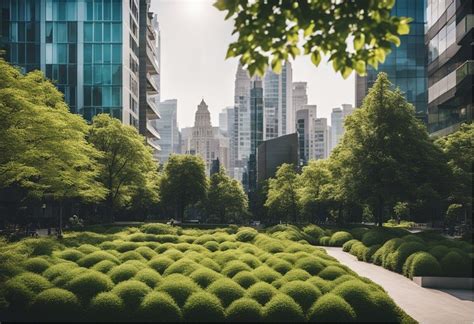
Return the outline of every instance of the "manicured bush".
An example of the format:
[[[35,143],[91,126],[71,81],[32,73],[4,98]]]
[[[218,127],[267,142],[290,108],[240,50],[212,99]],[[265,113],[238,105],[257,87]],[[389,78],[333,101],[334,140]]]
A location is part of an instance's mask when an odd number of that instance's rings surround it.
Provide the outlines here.
[[[390,270],[401,273],[403,268],[403,265],[408,257],[413,253],[425,250],[425,244],[420,243],[412,241],[413,242],[406,242],[401,244],[396,251],[389,254],[386,258],[384,266]]]
[[[373,263],[378,265],[382,265],[386,264],[386,259],[389,254],[396,251],[398,248],[403,242],[403,240],[399,238],[395,238],[389,240],[382,245],[382,247],[375,252],[372,257],[372,261]]]
[[[30,289],[24,284],[22,282],[11,279],[4,284],[3,290],[4,297],[9,304],[11,310],[16,311],[24,311],[32,301],[36,295],[35,292]]]
[[[109,277],[111,278],[114,283],[119,283],[127,280],[135,276],[135,274],[139,271],[136,267],[129,264],[122,264],[116,267],[115,267],[108,272]]]
[[[222,271],[221,270],[221,266],[218,263],[213,260],[209,258],[204,258],[198,263],[205,267],[215,271],[218,272]]]
[[[293,298],[296,303],[301,306],[304,312],[305,312],[311,307],[315,300],[319,298],[322,294],[315,286],[309,283],[302,281],[292,281],[283,285],[279,290],[283,293]]]
[[[374,304],[373,310],[370,315],[371,321],[378,322],[390,322],[407,323],[408,321],[403,320],[402,316],[402,311],[387,294],[381,291],[375,291],[371,293],[371,299]],[[408,315],[405,316],[408,317]]]
[[[177,322],[181,321],[182,317],[180,309],[176,303],[168,294],[161,292],[151,292],[144,298],[138,310],[138,318],[143,321],[160,322]]]
[[[350,240],[344,243],[342,247],[344,252],[349,252],[351,249],[353,245],[354,244],[359,242],[361,242],[356,239],[351,239],[353,240]]]
[[[202,245],[210,251],[213,252],[219,250],[219,243],[218,243],[215,241],[208,241]]]
[[[311,322],[352,322],[356,320],[356,315],[350,304],[349,304],[342,298],[338,296],[331,293],[328,293],[319,298],[308,311],[308,320]]]
[[[355,239],[360,240],[361,240],[363,236],[369,229],[364,227],[358,227],[350,230],[350,232]]]
[[[367,249],[364,249],[364,251],[362,254],[362,260],[365,262],[369,262],[369,264],[372,260],[373,255],[377,252],[377,250],[381,248],[381,245],[379,244],[368,247]]]
[[[91,269],[92,270],[98,271],[103,273],[107,273],[113,268],[116,266],[117,266],[117,264],[109,260],[103,260],[94,265]]]
[[[329,241],[329,245],[332,246],[341,246],[345,243],[353,238],[351,234],[349,232],[341,231],[337,231],[339,232],[335,232],[331,237]]]
[[[184,254],[180,251],[176,249],[172,248],[165,250],[162,255],[170,258],[175,261],[176,261],[184,257]]]
[[[51,281],[65,273],[73,269],[78,267],[76,263],[70,262],[63,262],[65,263],[61,263],[54,265],[51,266],[43,272],[43,276],[50,281]]]
[[[259,281],[257,277],[254,276],[251,272],[247,271],[242,271],[235,275],[232,279],[241,286],[246,289],[254,284]]]
[[[9,282],[17,282],[22,284],[35,293],[38,293],[42,291],[52,287],[52,285],[47,279],[42,276],[35,273],[29,272],[25,272],[16,276],[9,280]]]
[[[156,289],[160,291],[168,293],[175,301],[178,305],[178,306],[182,307],[188,298],[191,294],[200,290],[199,286],[189,278],[183,275],[179,274],[173,274],[166,277],[164,277],[160,285]]]
[[[323,246],[328,246],[331,238],[330,236],[321,236],[319,240],[319,244]]]
[[[142,282],[146,284],[151,288],[155,287],[161,282],[162,278],[160,274],[154,270],[149,268],[145,268],[141,270],[134,276],[134,279]]]
[[[324,265],[320,262],[318,258],[312,257],[305,257],[300,259],[295,262],[295,267],[304,270],[313,276],[318,274],[324,267]]]
[[[45,271],[50,265],[51,264],[44,259],[40,257],[36,257],[27,260],[23,263],[23,267],[28,271],[36,273],[41,273]]]
[[[150,260],[154,257],[158,255],[157,254],[154,250],[149,247],[145,246],[142,246],[138,248],[134,251],[136,252],[143,256],[145,259]]]
[[[23,241],[23,243],[31,249],[31,255],[35,256],[46,255],[51,255],[54,250],[60,246],[57,242],[50,238],[37,238],[35,239],[28,239]]]
[[[312,284],[322,292],[323,294],[328,292],[332,290],[332,289],[335,285],[333,281],[328,281],[323,279],[319,277],[313,277],[305,281]]]
[[[316,243],[319,238],[324,235],[324,230],[320,228],[320,227],[313,224],[309,225],[308,225],[303,228],[303,232],[312,238],[313,240],[314,241],[310,243]]]
[[[263,265],[253,270],[252,273],[254,275],[259,279],[265,282],[270,283],[282,277],[280,273],[277,272],[269,267],[265,265]]]
[[[135,260],[143,262],[147,261],[141,254],[134,251],[127,251],[120,256],[120,260],[123,262],[125,262],[131,260]]]
[[[100,249],[105,250],[116,250],[118,245],[117,242],[106,241],[99,244]]]
[[[164,272],[163,275],[166,276],[175,273],[179,273],[187,276],[196,270],[201,266],[195,262],[191,260],[186,258],[183,258],[171,264]]]
[[[205,234],[200,236],[194,241],[195,244],[199,244],[202,245],[207,242],[210,241],[215,241],[215,237],[209,234]]]
[[[420,236],[412,235],[414,234],[410,234],[402,237],[400,238],[405,242],[416,242],[424,244],[426,242]]]
[[[255,229],[251,228],[244,228],[237,232],[236,236],[236,240],[242,242],[249,242],[253,241],[258,234],[258,233]]]
[[[219,248],[221,251],[234,250],[238,247],[238,244],[234,242],[226,242],[226,241],[219,244]]]
[[[338,266],[328,266],[319,273],[319,277],[320,277],[327,280],[333,280],[337,278],[342,275],[347,274],[347,273],[345,270]]]
[[[293,269],[286,273],[283,277],[283,279],[290,282],[290,281],[301,280],[299,281],[304,281],[312,277],[311,276],[307,271],[306,271],[302,269]]]
[[[158,273],[163,274],[166,269],[172,264],[175,263],[173,262],[175,261],[168,257],[159,255],[161,256],[159,256],[155,257],[148,262],[148,266],[157,271]]]
[[[275,262],[273,262],[270,266],[276,271],[283,275],[292,269],[292,264],[285,260],[276,258],[278,260]],[[268,259],[266,263],[268,264]]]
[[[123,320],[124,304],[121,298],[115,294],[111,292],[104,292],[98,294],[91,300],[89,309],[90,311],[90,316],[91,320],[100,321],[118,321]]]
[[[90,254],[97,251],[99,251],[101,250],[97,247],[93,245],[89,244],[84,244],[80,246],[76,249],[85,254]]]
[[[285,277],[281,277],[283,278],[276,280],[271,283],[271,285],[278,289],[279,289],[285,284],[289,282]]]
[[[148,224],[142,225],[140,229],[143,233],[152,234],[174,234],[178,233],[176,228],[169,225],[157,223],[152,223],[154,224]]]
[[[212,283],[207,289],[207,291],[213,294],[218,297],[224,307],[226,307],[231,304],[234,300],[238,299],[244,296],[245,290],[238,284],[232,280],[227,278],[221,278]]]
[[[134,250],[141,246],[140,245],[140,244],[136,242],[124,242],[117,245],[116,250],[121,253]]]
[[[366,252],[368,248],[361,242],[357,242],[352,245],[350,252],[352,255],[356,256],[359,261],[363,261],[363,256]]]
[[[231,278],[235,276],[238,273],[242,271],[251,271],[252,269],[245,263],[239,260],[232,260],[234,261],[230,261],[227,265],[226,264],[222,270],[222,274],[226,276]]]
[[[65,250],[60,252],[57,256],[62,259],[75,262],[83,257],[84,257],[84,253],[81,252],[75,249],[65,249]]]
[[[361,242],[366,246],[370,246],[378,244],[383,244],[392,237],[391,236],[388,232],[382,229],[371,229],[365,233],[363,234]]]
[[[121,263],[120,262],[116,257],[109,253],[102,251],[95,251],[90,254],[86,255],[77,261],[77,264],[81,266],[81,267],[85,267],[89,268],[96,264],[97,263],[104,260],[108,260],[117,264]]]
[[[441,267],[438,261],[433,256],[426,252],[419,252],[415,253],[411,259],[406,261],[407,267],[405,270],[406,274],[411,278],[415,276],[439,276],[441,273]]]
[[[254,269],[260,266],[262,263],[258,258],[251,254],[244,254],[239,257],[239,261],[240,260],[248,265],[252,268]],[[250,253],[244,250],[243,252],[248,253]]]
[[[227,321],[234,322],[260,322],[262,319],[262,307],[259,303],[252,299],[244,297],[235,301],[227,308],[226,313],[226,317]]]
[[[201,287],[203,288],[207,288],[211,283],[223,277],[221,274],[213,270],[206,268],[203,267],[196,270],[192,273],[189,277]]]
[[[294,254],[285,252],[281,252],[281,253],[274,254],[275,257],[282,259],[292,264],[294,264],[298,259]]]
[[[341,297],[351,305],[355,312],[357,316],[357,321],[370,321],[372,313],[375,311],[376,306],[371,298],[371,287],[363,282],[357,279],[353,280],[349,280],[338,285],[330,292]]]
[[[46,290],[37,295],[31,306],[31,315],[35,318],[40,318],[41,320],[58,321],[66,321],[70,320],[79,314],[81,306],[78,299],[72,292],[58,288],[53,288]]]
[[[449,248],[443,245],[437,245],[431,248],[430,248],[428,252],[440,261],[445,255],[449,253]]]
[[[99,293],[108,291],[112,289],[114,285],[111,279],[106,275],[97,271],[90,270],[81,274],[66,284],[65,288],[75,294],[81,299],[86,301],[93,297]]]
[[[305,318],[301,307],[290,297],[286,295],[282,294],[277,294],[263,307],[263,317],[265,321],[274,322],[301,322],[305,320]]]
[[[277,289],[271,285],[265,282],[257,282],[249,288],[247,289],[246,296],[255,300],[261,304],[261,305],[265,305],[274,295],[278,293]]]
[[[221,304],[218,298],[211,294],[206,292],[198,292],[191,295],[186,302],[182,310],[183,312],[183,317],[185,321],[200,322],[222,322],[225,320],[225,316],[224,309]]]
[[[114,293],[122,299],[126,307],[130,309],[134,309],[138,307],[144,298],[151,290],[146,284],[137,280],[128,280],[120,283],[112,289],[113,294]]]
[[[456,252],[449,252],[442,258],[440,263],[442,272],[444,276],[455,277],[467,277],[471,275],[469,268],[473,266],[469,259]]]

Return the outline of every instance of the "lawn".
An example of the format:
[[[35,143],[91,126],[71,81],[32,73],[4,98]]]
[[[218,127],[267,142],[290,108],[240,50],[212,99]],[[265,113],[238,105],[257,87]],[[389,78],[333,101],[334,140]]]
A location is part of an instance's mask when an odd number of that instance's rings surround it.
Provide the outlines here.
[[[279,226],[271,228],[264,233],[259,233],[253,229],[233,227],[209,230],[183,229],[160,224],[147,224],[140,227],[112,228],[97,227],[94,232],[70,232],[60,241],[51,238],[25,239],[14,243],[0,242],[0,320],[24,320],[47,321],[53,320],[122,321],[373,321],[415,322],[400,309],[380,286],[358,275],[332,258],[322,249],[310,244],[318,240],[314,227],[308,227],[305,231]]]

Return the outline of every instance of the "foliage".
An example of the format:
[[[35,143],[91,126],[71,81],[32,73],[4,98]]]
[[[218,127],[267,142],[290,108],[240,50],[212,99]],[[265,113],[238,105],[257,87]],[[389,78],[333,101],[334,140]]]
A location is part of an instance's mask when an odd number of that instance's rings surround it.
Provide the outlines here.
[[[24,262],[23,267],[27,270],[36,273],[41,273],[47,269],[50,265],[51,264],[44,259],[39,257],[35,257],[37,258],[31,258]]]
[[[263,316],[265,321],[274,322],[299,322],[304,321],[304,315],[301,307],[290,297],[284,294],[279,293],[274,296],[263,308]]]
[[[297,222],[298,216],[298,176],[293,165],[284,163],[278,169],[274,178],[269,179],[269,185],[268,196],[264,206],[269,209],[269,213],[274,215],[280,219]]]
[[[239,284],[241,286],[245,289],[249,288],[249,287],[258,282],[258,279],[251,272],[247,271],[241,271],[232,278],[232,280]]]
[[[411,256],[407,259],[406,264],[407,264],[406,275],[411,278],[415,276],[438,276],[441,272],[441,268],[439,262],[433,256],[426,252],[419,252],[414,254],[411,260]]]
[[[215,271],[207,268],[200,268],[196,270],[190,275],[191,279],[204,289],[208,287],[209,285],[217,280],[222,277],[222,275]]]
[[[330,246],[341,246],[346,242],[352,239],[352,235],[350,233],[343,231],[340,231],[336,232],[332,235],[330,240],[329,243]]]
[[[397,217],[399,219],[404,219],[409,216],[409,207],[407,202],[397,202],[393,208],[394,213]]]
[[[248,287],[246,294],[249,297],[255,300],[261,304],[261,305],[265,305],[276,293],[277,295],[277,289],[271,285],[265,282],[258,282],[249,288]]]
[[[181,310],[171,297],[165,293],[159,292],[152,292],[145,297],[142,302],[140,306],[138,311],[140,319],[145,321],[160,322],[178,322],[182,320]]]
[[[257,235],[258,233],[255,229],[251,228],[243,228],[236,233],[236,238],[238,241],[245,242],[249,242],[253,240]]]
[[[66,288],[70,291],[74,293],[80,298],[87,300],[93,297],[99,293],[108,291],[112,289],[114,285],[111,279],[106,275],[96,271],[91,270],[83,273],[66,284]]]
[[[36,297],[31,307],[32,314],[51,321],[66,321],[72,318],[80,312],[80,304],[76,296],[72,293],[66,290],[58,288],[52,288],[42,292],[38,295]]]
[[[396,1],[373,2],[346,2],[334,1],[312,2],[308,1],[288,2],[253,2],[217,0],[214,5],[218,10],[227,11],[226,19],[234,18],[234,33],[238,33],[238,39],[229,46],[226,57],[240,57],[240,62],[247,66],[251,75],[257,74],[263,76],[269,64],[276,73],[280,72],[283,61],[300,55],[303,48],[305,56],[310,54],[313,65],[318,66],[322,56],[328,55],[335,71],[340,71],[344,79],[355,69],[360,75],[365,73],[367,63],[377,68],[379,62],[383,63],[393,44],[400,46],[400,36],[409,33],[410,18],[391,16],[391,10]],[[348,41],[353,39],[353,48],[348,48]]]
[[[162,282],[158,287],[158,291],[162,291],[168,293],[175,301],[181,308],[184,305],[186,301],[191,294],[200,290],[199,286],[194,282],[190,279],[180,274],[174,274],[164,278]]]
[[[302,281],[292,281],[283,285],[280,289],[280,293],[281,292],[293,298],[295,302],[297,302],[302,308],[305,313],[310,307],[311,307],[315,300],[317,300],[322,294],[313,284]]]
[[[120,283],[113,288],[112,292],[121,298],[124,302],[127,308],[134,309],[138,307],[143,299],[151,290],[145,283],[131,279],[133,280],[128,280]]]
[[[200,322],[223,322],[225,318],[224,310],[218,298],[213,295],[206,292],[198,292],[190,296],[183,308],[183,316],[185,321]]]
[[[249,298],[244,297],[235,301],[227,308],[226,313],[226,317],[227,321],[234,322],[260,322],[262,318],[262,306],[256,301]]]
[[[233,301],[240,298],[244,296],[245,290],[238,284],[232,280],[227,278],[223,278],[217,280],[210,285],[207,289],[207,291],[217,296],[223,305],[225,307],[229,306]]]
[[[104,292],[99,294],[92,299],[90,303],[90,317],[99,320],[103,321],[120,320],[124,309],[124,305],[122,299],[114,293],[108,292]]]
[[[329,293],[324,295],[316,301],[309,311],[308,316],[309,321],[314,322],[350,322],[355,321],[356,315],[350,304],[348,304],[343,298],[331,293]]]

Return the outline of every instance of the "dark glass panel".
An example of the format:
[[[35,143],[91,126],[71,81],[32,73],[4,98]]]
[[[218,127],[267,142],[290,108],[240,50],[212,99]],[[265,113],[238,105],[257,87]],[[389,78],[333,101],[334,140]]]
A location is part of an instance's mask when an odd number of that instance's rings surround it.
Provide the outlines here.
[[[115,106],[121,106],[121,88],[119,87],[113,87],[112,90],[112,105]]]
[[[25,37],[25,23],[23,22],[19,22],[18,25],[18,41],[21,42],[25,42],[26,38]]]
[[[93,20],[93,1],[91,0],[86,0],[86,20],[91,21]]]
[[[122,83],[122,65],[113,65],[112,68],[112,83],[115,85],[121,85]]]
[[[51,22],[46,22],[45,29],[46,39],[46,43],[52,43],[53,41],[53,23]]]
[[[25,62],[25,44],[23,43],[19,43],[18,46],[18,63],[20,64],[24,64]]]
[[[122,18],[122,1],[120,0],[113,0],[112,9],[112,19],[118,21],[120,21]]]
[[[102,14],[102,0],[94,0],[94,20],[101,20],[103,19]]]
[[[98,44],[95,44],[94,47],[94,63],[102,63],[102,45]]]
[[[111,45],[105,44],[103,46],[103,62],[106,63],[111,63]]]
[[[91,106],[91,87],[89,86],[85,86],[83,87],[84,91],[84,106]]]
[[[112,62],[115,63],[121,63],[122,61],[122,45],[112,45]]]
[[[100,87],[94,87],[93,90],[93,105],[96,106],[101,106],[102,104],[102,88]]]
[[[111,85],[112,81],[111,70],[111,66],[109,65],[103,65],[102,68],[102,83],[105,85]]]
[[[74,43],[77,42],[77,23],[75,22],[69,22],[68,25],[68,40],[70,43]]]
[[[67,23],[57,23],[56,33],[57,35],[57,39],[54,41],[61,43],[66,43],[67,41],[67,34],[68,30],[67,27]]]
[[[84,23],[84,40],[85,42],[89,42],[93,41],[93,24],[91,23]]]
[[[95,65],[93,69],[94,79],[94,84],[96,85],[98,85],[102,84],[102,66],[100,65]]]
[[[87,63],[91,63],[92,61],[92,45],[90,44],[84,44],[84,62]]]
[[[92,73],[92,65],[87,64],[87,66],[85,63],[84,68],[84,79],[83,81],[85,85],[89,85],[93,84]]]
[[[64,64],[62,63],[67,63],[67,45],[65,44],[57,44],[57,63]]]
[[[69,85],[76,85],[77,83],[77,67],[74,63],[73,65],[68,65],[68,73]]]
[[[66,2],[64,1],[59,1],[58,4],[57,9],[58,11],[57,16],[57,20],[64,21],[66,20]]]
[[[111,0],[104,0],[103,11],[103,20],[107,21],[111,20],[111,9],[112,5],[111,4]]]
[[[77,54],[77,48],[76,44],[70,44],[68,45],[69,49],[69,58],[68,63],[77,63],[77,57],[76,52]]]
[[[110,42],[111,38],[111,24],[109,23],[104,23],[103,26],[103,41],[106,42]]]
[[[101,42],[102,40],[102,23],[95,23],[94,26],[94,41],[97,42]]]
[[[115,42],[121,42],[122,40],[122,24],[120,23],[113,23],[112,26],[112,41]]]
[[[66,84],[68,83],[67,72],[67,65],[63,64],[60,64],[59,67],[58,83],[61,84]]]

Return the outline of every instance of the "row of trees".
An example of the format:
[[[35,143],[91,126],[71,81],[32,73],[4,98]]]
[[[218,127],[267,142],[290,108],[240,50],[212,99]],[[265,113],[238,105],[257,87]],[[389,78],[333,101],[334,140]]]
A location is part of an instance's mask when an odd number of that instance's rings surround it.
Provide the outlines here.
[[[268,215],[282,219],[299,220],[325,220],[329,215],[341,222],[345,220],[362,220],[362,217],[371,218],[380,224],[393,214],[413,220],[422,221],[431,220],[443,214],[450,204],[457,204],[457,210],[461,209],[466,217],[472,218],[472,143],[474,139],[474,128],[471,124],[462,126],[458,132],[436,140],[430,138],[424,125],[416,118],[413,106],[409,104],[399,90],[394,90],[385,73],[381,73],[364,101],[363,105],[345,120],[345,133],[340,143],[334,150],[329,159],[312,161],[299,172],[291,165],[285,164],[280,167],[274,179],[270,179],[268,185],[268,193],[265,205],[268,209]]]
[[[161,172],[145,140],[134,127],[124,125],[107,114],[98,114],[89,125],[80,115],[70,113],[61,93],[38,70],[25,75],[0,58],[0,178],[0,206],[3,220],[18,222],[17,211],[23,206],[33,206],[48,202],[59,206],[60,220],[65,208],[70,211],[72,205],[79,206],[76,212],[89,217],[95,222],[113,221],[116,215],[133,214],[143,219],[146,215],[158,210],[173,212],[182,219],[186,207],[197,204],[221,221],[231,216],[235,217],[246,212],[247,200],[240,185],[226,176],[223,169],[207,180],[203,160],[194,156],[173,156]],[[207,196],[213,203],[208,203]]]

